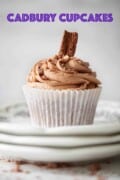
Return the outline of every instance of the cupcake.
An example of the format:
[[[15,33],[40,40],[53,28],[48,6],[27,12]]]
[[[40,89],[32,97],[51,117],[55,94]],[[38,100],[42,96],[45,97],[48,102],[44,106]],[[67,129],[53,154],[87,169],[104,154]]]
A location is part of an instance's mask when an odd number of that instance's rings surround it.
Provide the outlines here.
[[[82,60],[74,56],[76,48],[78,37],[78,33],[74,32],[69,32],[65,31],[63,37],[60,49],[57,55],[53,57],[41,60],[36,63],[31,70],[28,76],[26,84],[23,87],[24,94],[26,99],[31,119],[32,123],[40,127],[49,127],[68,126],[79,125],[92,124],[93,122],[96,108],[99,97],[101,91],[100,82],[96,77],[96,73],[90,68],[89,63]]]

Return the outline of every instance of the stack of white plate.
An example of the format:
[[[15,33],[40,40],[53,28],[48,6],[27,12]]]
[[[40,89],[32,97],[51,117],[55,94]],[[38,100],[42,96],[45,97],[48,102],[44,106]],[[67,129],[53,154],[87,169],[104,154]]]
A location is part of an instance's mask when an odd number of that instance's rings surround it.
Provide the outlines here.
[[[101,101],[98,106],[95,118],[95,123],[92,125],[74,126],[70,127],[48,128],[37,128],[31,127],[29,118],[26,113],[27,111],[26,106],[22,105],[17,105],[8,107],[0,111],[0,155],[2,158],[6,158],[18,160],[36,161],[51,162],[67,162],[86,161],[90,160],[101,159],[113,156],[120,155],[120,103]]]

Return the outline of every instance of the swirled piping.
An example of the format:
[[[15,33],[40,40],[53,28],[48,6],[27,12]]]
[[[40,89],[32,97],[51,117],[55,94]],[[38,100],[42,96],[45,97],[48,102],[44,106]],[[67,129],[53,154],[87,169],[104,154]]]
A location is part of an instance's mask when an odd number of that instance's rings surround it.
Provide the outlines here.
[[[54,57],[49,59],[41,60],[35,64],[28,76],[27,81],[30,86],[39,88],[52,89],[82,89],[80,90],[95,88],[100,84],[100,82],[96,77],[96,73],[91,70],[89,66],[89,63],[85,62],[82,60],[78,58],[74,57],[70,57],[67,55],[64,56],[56,55]]]

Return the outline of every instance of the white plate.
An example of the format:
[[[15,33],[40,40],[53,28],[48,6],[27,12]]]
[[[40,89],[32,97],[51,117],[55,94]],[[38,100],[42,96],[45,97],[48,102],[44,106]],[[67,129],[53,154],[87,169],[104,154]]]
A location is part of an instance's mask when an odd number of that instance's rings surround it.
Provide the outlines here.
[[[34,136],[39,135],[43,136],[56,135],[60,136],[65,135],[101,135],[109,135],[116,134],[120,133],[120,123],[108,123],[104,124],[102,123],[98,125],[98,124],[89,125],[75,126],[66,126],[62,127],[48,128],[39,128],[31,127],[31,125],[23,123],[28,120],[25,118],[24,118],[20,120],[23,121],[24,122],[20,124],[16,124],[13,122],[5,123],[1,123],[0,126],[0,132],[3,133],[14,135],[30,135]],[[20,119],[18,119],[19,122]],[[17,118],[16,119],[17,121]],[[30,122],[30,119],[29,120]]]
[[[99,159],[107,158],[113,156],[120,154],[120,144],[108,145],[101,146],[97,146],[82,148],[83,147],[77,148],[72,148],[68,149],[60,148],[49,148],[35,147],[17,146],[2,144],[0,144],[0,153],[2,158],[5,158],[19,160],[35,161],[52,162],[70,162],[85,161]]]
[[[17,145],[21,145],[42,147],[60,147],[64,148],[71,147],[81,147],[86,146],[101,145],[105,144],[120,143],[120,134],[109,136],[38,136],[18,136],[14,135],[2,134],[0,132],[0,143],[3,143]]]
[[[118,155],[120,154],[120,103],[112,103],[104,101],[101,101],[98,106],[95,118],[95,123],[92,125],[74,126],[70,127],[48,128],[39,128],[31,127],[29,118],[27,115],[27,110],[25,105],[21,105],[11,106],[4,109],[0,111],[0,121],[1,119],[0,128],[0,155],[3,157],[7,157],[13,159],[25,160],[34,161],[48,161],[55,162],[53,161],[61,162],[82,161],[98,159],[105,158]]]

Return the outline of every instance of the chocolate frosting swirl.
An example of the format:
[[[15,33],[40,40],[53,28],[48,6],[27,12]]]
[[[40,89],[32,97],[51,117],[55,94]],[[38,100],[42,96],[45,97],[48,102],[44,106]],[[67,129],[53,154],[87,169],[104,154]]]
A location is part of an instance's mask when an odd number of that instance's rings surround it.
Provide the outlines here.
[[[100,84],[100,82],[96,77],[96,73],[91,70],[88,62],[85,62],[78,58],[74,57],[70,57],[67,55],[57,55],[54,57],[49,59],[43,60],[41,60],[35,64],[30,73],[28,76],[28,77],[27,81],[30,86],[35,87],[49,89],[82,89],[80,90],[95,88]]]

